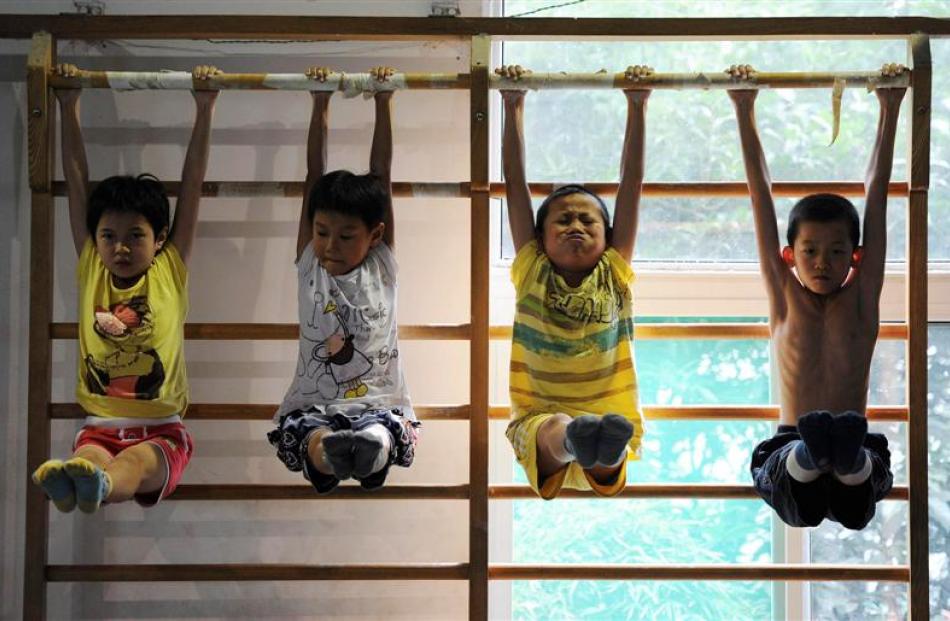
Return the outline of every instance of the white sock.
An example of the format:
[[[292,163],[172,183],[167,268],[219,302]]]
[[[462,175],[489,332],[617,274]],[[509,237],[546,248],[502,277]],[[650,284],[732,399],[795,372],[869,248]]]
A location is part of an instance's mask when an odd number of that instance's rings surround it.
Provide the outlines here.
[[[817,479],[822,473],[820,469],[809,469],[802,466],[797,459],[795,450],[789,451],[786,463],[786,468],[791,477],[797,481],[803,483],[811,482]]]
[[[870,457],[866,457],[864,461],[864,466],[859,470],[853,473],[847,474],[840,474],[835,471],[835,477],[843,484],[849,486],[855,486],[863,484],[870,476],[873,468]]]

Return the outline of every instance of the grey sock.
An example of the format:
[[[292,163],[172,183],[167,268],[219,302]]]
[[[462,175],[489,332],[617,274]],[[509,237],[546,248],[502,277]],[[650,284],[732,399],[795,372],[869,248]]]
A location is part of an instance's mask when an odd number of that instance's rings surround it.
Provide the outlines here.
[[[574,418],[567,426],[564,444],[566,450],[574,457],[576,462],[583,468],[587,469],[592,467],[597,463],[598,442],[600,427],[600,417],[593,415],[585,415]]]
[[[350,430],[342,430],[325,435],[321,440],[326,459],[333,471],[334,476],[341,480],[349,479],[353,474],[354,468],[354,456],[353,452],[354,438],[354,432]]]
[[[385,467],[389,460],[390,447],[386,441],[378,435],[367,430],[355,432],[353,439],[354,470],[353,475],[358,479],[369,476]]]
[[[634,428],[631,422],[623,416],[615,414],[606,414],[601,418],[597,456],[597,464],[604,466],[615,466],[623,459],[625,450],[629,441],[633,434]]]

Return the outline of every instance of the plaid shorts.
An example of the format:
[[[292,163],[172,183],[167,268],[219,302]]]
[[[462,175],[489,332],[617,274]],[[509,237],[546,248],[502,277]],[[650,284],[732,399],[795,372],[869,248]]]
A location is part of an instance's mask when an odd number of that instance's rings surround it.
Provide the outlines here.
[[[319,472],[309,460],[308,451],[310,436],[319,429],[328,428],[332,431],[347,429],[358,431],[379,423],[388,430],[393,440],[387,466],[359,481],[364,489],[374,489],[383,486],[391,464],[408,468],[413,463],[415,446],[417,442],[419,422],[403,416],[400,409],[372,409],[353,415],[340,413],[328,414],[324,407],[315,405],[303,410],[295,410],[281,416],[277,428],[267,434],[268,441],[276,448],[278,458],[292,472],[302,471],[318,493],[326,493],[334,489],[341,481],[332,475]]]

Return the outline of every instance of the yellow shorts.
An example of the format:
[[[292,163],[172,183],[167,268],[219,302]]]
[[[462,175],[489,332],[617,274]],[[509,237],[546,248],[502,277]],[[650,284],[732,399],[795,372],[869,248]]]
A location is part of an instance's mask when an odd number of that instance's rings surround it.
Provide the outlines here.
[[[540,482],[537,463],[537,432],[542,424],[556,414],[550,413],[530,413],[511,421],[506,431],[506,435],[514,450],[517,459],[527,475],[530,485],[542,499],[548,500],[557,497],[562,488],[581,490],[592,490],[596,495],[608,497],[618,495],[626,485],[626,468],[621,468],[617,478],[609,484],[598,483],[592,476],[575,462],[571,462],[557,472]],[[628,460],[637,459],[642,436],[636,432],[628,444]],[[635,429],[641,429],[639,417],[635,421]]]

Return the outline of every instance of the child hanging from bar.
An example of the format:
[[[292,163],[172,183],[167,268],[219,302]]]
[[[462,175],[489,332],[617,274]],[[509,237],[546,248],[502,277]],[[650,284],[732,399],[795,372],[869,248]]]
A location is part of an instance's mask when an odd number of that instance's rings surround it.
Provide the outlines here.
[[[632,293],[632,263],[644,169],[646,103],[651,91],[636,85],[638,80],[653,73],[649,67],[635,66],[627,68],[627,117],[613,225],[603,200],[579,184],[562,186],[545,199],[534,217],[525,170],[523,130],[524,92],[517,83],[528,72],[517,65],[495,69],[508,82],[501,91],[505,112],[503,146],[503,161],[510,226],[516,252],[511,274],[517,295],[510,369],[511,420],[506,433],[533,489],[544,499],[556,498],[562,488],[592,490],[599,496],[620,494],[626,483],[626,461],[639,458],[642,428],[633,350]]]
[[[786,246],[780,250],[769,171],[755,125],[754,106],[757,90],[729,90],[737,117],[742,150],[753,209],[760,264],[769,299],[771,337],[779,371],[781,390],[781,414],[777,434],[755,447],[750,467],[757,493],[791,526],[816,526],[826,517],[852,529],[863,529],[874,515],[876,502],[885,497],[893,483],[886,437],[868,431],[866,412],[870,366],[879,328],[879,300],[883,284],[886,253],[886,205],[898,115],[905,88],[880,88],[875,91],[881,107],[876,138],[867,171],[863,246],[859,246],[860,222],[856,209],[844,196],[817,193],[800,199],[790,211]],[[739,81],[754,79],[754,70],[746,64],[725,70]],[[901,65],[884,65],[882,75],[893,76],[905,71]]]
[[[95,512],[102,502],[116,503],[133,499],[142,506],[153,506],[174,491],[192,454],[193,441],[180,420],[187,408],[188,390],[183,351],[183,330],[188,307],[187,266],[195,237],[202,184],[207,167],[211,123],[217,90],[193,90],[197,114],[183,167],[174,221],[170,228],[169,202],[161,183],[153,175],[113,176],[101,181],[90,194],[86,156],[79,120],[80,89],[57,90],[62,118],[62,154],[72,235],[79,258],[77,272],[79,295],[78,323],[79,343],[78,402],[87,415],[83,426],[74,441],[72,458],[47,460],[31,476],[61,511]],[[221,72],[212,66],[198,66],[192,73],[197,83]],[[57,66],[58,75],[70,77],[81,73],[75,66],[66,64]]]
[[[392,464],[409,467],[413,460],[418,428],[399,360],[396,313],[397,267],[394,255],[394,223],[391,192],[392,137],[391,120],[391,90],[384,87],[395,71],[384,66],[370,71],[381,89],[375,91],[375,126],[368,174],[357,175],[341,169],[326,174],[328,109],[332,91],[312,91],[313,103],[307,148],[308,166],[297,244],[298,306],[300,328],[298,361],[295,376],[275,416],[276,427],[267,437],[288,470],[301,471],[318,493],[329,493],[343,480],[355,478],[365,490],[382,487]],[[306,72],[310,78],[325,82],[333,72],[315,66]]]

